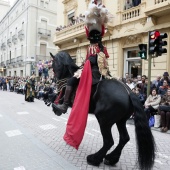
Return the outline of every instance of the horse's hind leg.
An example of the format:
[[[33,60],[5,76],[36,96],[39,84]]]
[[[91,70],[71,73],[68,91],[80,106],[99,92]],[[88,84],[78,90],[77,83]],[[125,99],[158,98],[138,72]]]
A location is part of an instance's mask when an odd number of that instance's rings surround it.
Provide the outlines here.
[[[123,148],[130,139],[129,135],[127,131],[126,124],[126,119],[122,120],[121,121],[116,123],[117,125],[117,126],[119,133],[120,137],[119,138],[119,144],[117,146],[110,154],[106,155],[104,162],[105,164],[109,165],[113,165],[117,163],[118,162],[121,155],[121,152]]]
[[[91,155],[89,155],[87,156],[87,160],[88,164],[96,166],[100,166],[99,165],[103,160],[103,159],[106,155],[107,151],[111,148],[114,143],[111,132],[111,129],[112,125],[107,124],[107,120],[106,122],[102,120],[101,122],[99,118],[98,120],[100,127],[103,138],[103,147],[97,152]]]

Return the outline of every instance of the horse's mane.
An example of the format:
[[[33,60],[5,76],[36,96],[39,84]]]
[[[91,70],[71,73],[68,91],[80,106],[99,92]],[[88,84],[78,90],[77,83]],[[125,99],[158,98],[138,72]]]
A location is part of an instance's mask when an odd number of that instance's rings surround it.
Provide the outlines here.
[[[61,52],[58,52],[55,56],[54,60],[57,60],[59,64],[62,64],[67,67],[71,74],[73,75],[75,71],[77,71],[80,67],[77,66],[74,62],[72,58],[68,53],[64,51],[59,51]]]

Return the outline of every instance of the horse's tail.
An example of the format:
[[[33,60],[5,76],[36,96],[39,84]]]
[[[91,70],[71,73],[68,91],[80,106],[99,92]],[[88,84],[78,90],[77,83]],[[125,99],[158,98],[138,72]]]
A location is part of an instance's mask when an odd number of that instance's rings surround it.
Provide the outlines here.
[[[131,92],[129,95],[133,105],[134,109],[134,120],[136,137],[138,153],[138,159],[139,165],[142,170],[148,170],[152,169],[154,163],[155,157],[155,151],[156,147],[153,135],[152,134],[147,120],[146,115],[144,112],[143,106],[137,98],[135,94]]]

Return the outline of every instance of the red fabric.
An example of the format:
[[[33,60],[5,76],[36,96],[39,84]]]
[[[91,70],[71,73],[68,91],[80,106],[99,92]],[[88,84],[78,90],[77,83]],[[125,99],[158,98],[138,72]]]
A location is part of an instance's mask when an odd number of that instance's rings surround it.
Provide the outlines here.
[[[62,94],[62,90],[61,89],[59,96],[55,99],[54,103],[57,104],[59,104],[59,100],[60,100]]]
[[[83,138],[86,125],[89,108],[90,97],[91,93],[92,79],[91,67],[90,62],[91,61],[87,60],[84,66],[80,80],[78,88],[76,94],[73,106],[71,111],[70,116],[67,123],[66,130],[64,137],[63,137],[67,144],[71,145],[72,146],[77,149],[78,149],[79,146]]]

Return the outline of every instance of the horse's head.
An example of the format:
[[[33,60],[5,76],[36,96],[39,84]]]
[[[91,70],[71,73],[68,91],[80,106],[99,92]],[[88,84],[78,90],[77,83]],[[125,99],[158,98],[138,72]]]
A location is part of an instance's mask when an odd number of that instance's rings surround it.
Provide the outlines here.
[[[55,75],[55,76],[58,80],[73,76],[74,72],[79,68],[74,62],[70,55],[66,52],[62,51],[60,52],[59,52],[54,56],[51,52],[50,54],[53,59],[52,65],[53,71]]]

